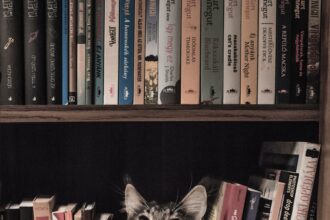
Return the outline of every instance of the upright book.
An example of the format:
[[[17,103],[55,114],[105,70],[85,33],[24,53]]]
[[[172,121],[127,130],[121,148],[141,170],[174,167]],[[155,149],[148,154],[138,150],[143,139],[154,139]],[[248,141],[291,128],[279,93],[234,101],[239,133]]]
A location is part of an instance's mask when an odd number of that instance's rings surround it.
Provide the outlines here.
[[[242,0],[242,4],[241,31],[241,91],[240,104],[257,104],[257,82],[258,60],[258,0]]]
[[[47,66],[46,70],[47,74],[47,84],[46,82],[47,90],[47,104],[62,104],[62,100],[61,93],[62,86],[61,78],[62,80],[61,71],[61,10],[60,12],[61,4],[61,0],[47,0],[46,11],[46,54]]]
[[[69,0],[69,104],[73,105],[77,104],[77,4],[78,0]]]
[[[86,0],[78,0],[77,7],[77,104],[80,105],[86,105],[86,75],[85,71],[86,63]]]
[[[56,208],[52,213],[52,220],[65,220],[65,218],[66,208],[68,207],[64,206],[60,206]]]
[[[85,12],[86,12],[85,18],[86,20],[85,28],[86,32],[86,38],[85,59],[85,97],[86,105],[90,105],[93,104],[93,83],[92,85],[93,79],[93,11],[94,1],[92,0],[85,0],[86,8]]]
[[[35,198],[33,202],[33,206],[34,220],[52,220],[52,213],[55,203],[55,196],[41,196],[36,198]]]
[[[69,84],[68,86],[69,74],[69,0],[62,0],[61,3],[61,30],[62,28],[61,37],[62,48],[61,53],[61,63],[62,67],[61,71],[62,81],[62,105],[67,105],[69,99],[68,95],[69,91],[68,92]]]
[[[201,7],[201,1],[197,0],[182,0],[182,17],[181,40],[181,104],[200,104],[200,39],[201,21],[200,23],[201,13],[200,15]]]
[[[223,96],[223,76],[224,72],[223,65],[224,65],[223,60],[223,50],[224,46],[223,42],[224,38],[224,28],[223,30],[224,22],[224,0],[207,0],[205,1],[201,1],[202,6],[201,21],[201,103],[208,104],[222,104]]]
[[[25,199],[20,203],[19,207],[20,205],[20,220],[32,220],[34,218],[33,215],[33,199]]]
[[[252,189],[253,188],[248,188],[246,196],[244,208],[243,215],[243,219],[246,220],[256,220],[257,218],[257,216],[259,204],[261,193],[260,191]]]
[[[5,208],[4,219],[7,220],[20,220],[20,205],[18,204],[11,203],[7,204]]]
[[[181,0],[169,1],[165,1],[161,0],[159,3],[159,24],[158,28],[159,35],[159,43],[158,48],[159,52],[158,71],[158,104],[180,104],[180,69],[181,29]]]
[[[224,37],[223,41],[224,47],[223,54],[224,52],[223,59],[223,104],[240,104],[240,80],[241,76],[240,72],[241,66],[240,62],[241,58],[240,54],[241,52],[241,11],[242,1],[224,0],[224,8],[227,10],[224,10]]]
[[[1,31],[0,38],[1,42],[0,65],[1,74],[0,85],[0,103],[4,105],[9,105],[24,104],[24,95],[23,97],[24,86],[23,82],[24,78],[24,65],[22,65],[24,62],[24,54],[23,49],[24,45],[23,30],[23,0],[8,0],[6,1],[1,1],[0,10],[0,27]]]

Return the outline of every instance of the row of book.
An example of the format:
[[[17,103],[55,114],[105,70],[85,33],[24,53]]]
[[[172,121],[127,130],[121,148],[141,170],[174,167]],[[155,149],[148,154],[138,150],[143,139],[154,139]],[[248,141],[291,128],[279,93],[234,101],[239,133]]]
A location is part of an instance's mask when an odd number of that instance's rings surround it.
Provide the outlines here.
[[[219,181],[219,188],[212,214],[212,220],[221,220],[236,219],[253,220],[257,219],[268,220],[275,220],[316,219],[315,204],[311,205],[312,194],[317,194],[313,190],[315,177],[318,165],[318,160],[320,152],[320,145],[303,142],[267,142],[263,144],[261,152],[259,164],[265,171],[265,176],[250,176],[247,185],[238,184],[226,181]]]
[[[1,69],[0,92],[0,104],[77,104],[81,105],[102,104],[123,105],[140,104],[259,104],[318,103],[319,96],[320,58],[320,24],[321,0],[208,0],[202,1],[194,0],[48,0],[8,0],[0,2],[0,41],[2,46],[0,56]]]
[[[0,208],[0,219],[3,220],[113,220],[113,214],[107,213],[95,214],[95,203],[84,203],[81,207],[76,203],[71,203],[67,205],[55,206],[55,196],[40,196],[33,199],[27,199],[23,200],[20,204],[10,203]]]

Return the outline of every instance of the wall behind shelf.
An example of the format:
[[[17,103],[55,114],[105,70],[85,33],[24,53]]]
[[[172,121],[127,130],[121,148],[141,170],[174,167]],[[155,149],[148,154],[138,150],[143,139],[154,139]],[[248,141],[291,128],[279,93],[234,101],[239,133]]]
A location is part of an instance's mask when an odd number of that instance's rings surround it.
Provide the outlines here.
[[[138,189],[146,199],[158,199],[162,201],[175,200],[177,196],[183,197],[191,185],[195,185],[204,176],[209,174],[219,176],[236,181],[245,182],[249,174],[258,172],[257,165],[258,154],[262,141],[273,140],[296,140],[317,142],[319,136],[318,123],[312,122],[246,122],[242,123],[232,122],[214,123],[210,122],[190,123],[82,123],[60,124],[54,123],[42,124],[0,124],[0,178],[2,182],[1,202],[16,201],[39,194],[45,194],[56,193],[61,204],[72,201],[96,201],[100,211],[108,210],[115,211],[119,210],[121,205],[123,186],[123,174],[129,173]]]

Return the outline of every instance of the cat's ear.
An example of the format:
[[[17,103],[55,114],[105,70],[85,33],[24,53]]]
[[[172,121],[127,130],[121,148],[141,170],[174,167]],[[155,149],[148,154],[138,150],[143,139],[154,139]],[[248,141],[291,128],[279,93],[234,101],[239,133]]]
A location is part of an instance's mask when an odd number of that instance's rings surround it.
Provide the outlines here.
[[[128,215],[133,215],[146,206],[146,202],[145,200],[139,193],[132,184],[127,184],[125,190],[125,208]]]
[[[180,203],[180,209],[184,210],[184,211],[187,215],[197,217],[194,219],[199,219],[203,217],[206,211],[207,207],[207,195],[205,187],[201,185],[198,185],[192,189],[184,198]]]

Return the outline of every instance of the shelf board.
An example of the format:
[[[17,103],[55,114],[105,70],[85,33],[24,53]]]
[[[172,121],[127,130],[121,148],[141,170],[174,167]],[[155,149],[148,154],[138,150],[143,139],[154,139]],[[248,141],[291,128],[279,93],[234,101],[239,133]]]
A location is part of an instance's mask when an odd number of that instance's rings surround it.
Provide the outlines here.
[[[243,105],[214,105],[210,106],[196,105],[156,106],[147,106],[142,106],[0,106],[0,123],[23,123],[46,122],[141,122],[145,121],[150,122],[201,121],[312,121],[319,122],[320,114],[318,105],[255,105],[241,106]]]

